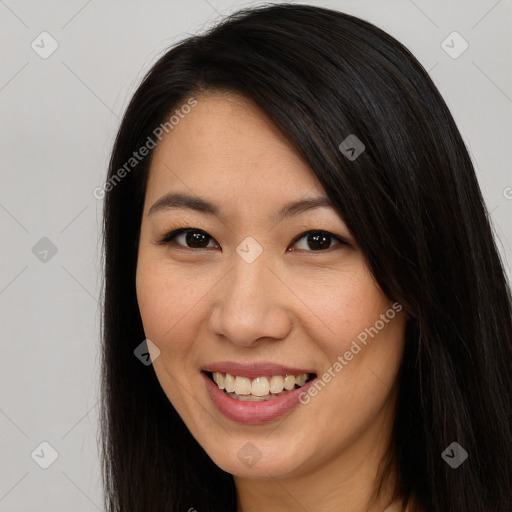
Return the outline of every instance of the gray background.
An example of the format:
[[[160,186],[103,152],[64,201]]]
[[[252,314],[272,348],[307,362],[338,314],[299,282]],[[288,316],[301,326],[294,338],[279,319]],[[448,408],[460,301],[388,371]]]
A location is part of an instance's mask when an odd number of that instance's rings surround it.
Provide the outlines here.
[[[103,183],[110,150],[122,112],[144,73],[167,46],[209,26],[224,15],[254,3],[223,0],[110,1],[78,0],[64,2],[0,0],[1,52],[0,99],[1,158],[0,221],[2,241],[0,276],[0,315],[2,330],[0,425],[1,452],[0,471],[0,511],[103,511],[98,452],[96,441],[99,365],[100,230],[102,201],[94,198],[93,189]],[[511,0],[439,0],[349,1],[302,2],[334,8],[369,20],[403,42],[428,70],[452,112],[473,159],[504,258],[511,261],[512,226],[511,119],[512,113]],[[455,30],[470,44],[467,50],[455,59],[444,50],[441,43]],[[31,46],[33,40],[39,52],[51,49],[50,38],[39,35],[45,30],[58,42],[58,49],[45,60]],[[40,443],[48,442],[59,456],[46,470],[39,465],[51,462],[51,449]],[[448,38],[452,53],[461,50],[461,40]]]

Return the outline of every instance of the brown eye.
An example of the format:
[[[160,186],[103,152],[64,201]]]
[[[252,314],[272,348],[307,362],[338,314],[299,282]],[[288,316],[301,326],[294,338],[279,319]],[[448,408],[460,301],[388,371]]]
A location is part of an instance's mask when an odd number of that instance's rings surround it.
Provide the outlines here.
[[[196,249],[203,249],[217,247],[219,245],[208,245],[215,240],[204,231],[196,228],[181,228],[172,231],[166,235],[159,243],[164,245],[167,244],[175,244],[183,248]],[[346,241],[340,237],[329,232],[316,230],[303,233],[294,239],[291,245],[297,245],[304,239],[302,246],[297,249],[309,252],[321,252],[333,248],[333,241],[337,241],[339,245],[349,245]]]
[[[208,248],[209,241],[213,241],[212,237],[202,230],[190,228],[182,228],[170,232],[159,242],[163,244],[174,243],[180,246],[193,249],[199,249]]]
[[[305,242],[302,247],[299,247],[300,250],[304,250],[310,252],[317,252],[326,250],[332,248],[331,242],[335,240],[338,241],[340,245],[347,245],[347,243],[341,238],[328,232],[322,231],[309,231],[302,234],[294,240],[294,244],[296,244],[304,238]]]

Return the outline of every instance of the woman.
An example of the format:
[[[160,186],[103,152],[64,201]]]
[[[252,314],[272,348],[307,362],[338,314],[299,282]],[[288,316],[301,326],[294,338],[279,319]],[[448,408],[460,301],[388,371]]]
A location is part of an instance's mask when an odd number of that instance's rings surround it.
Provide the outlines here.
[[[203,35],[191,37],[168,51],[150,70],[131,101],[117,135],[105,188],[102,448],[106,507],[110,511],[225,511],[286,510],[370,512],[483,512],[512,509],[511,391],[512,327],[510,294],[470,157],[443,99],[421,65],[399,42],[366,21],[324,8],[283,4],[239,11]]]

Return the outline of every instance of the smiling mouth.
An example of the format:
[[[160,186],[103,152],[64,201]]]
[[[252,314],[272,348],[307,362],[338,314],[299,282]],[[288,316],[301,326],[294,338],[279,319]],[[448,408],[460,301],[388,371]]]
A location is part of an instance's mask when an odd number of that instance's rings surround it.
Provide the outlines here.
[[[205,372],[212,381],[231,398],[241,401],[253,401],[258,402],[270,400],[277,398],[303,386],[316,377],[315,373],[302,374],[296,375],[283,375],[263,376],[252,379],[241,376],[237,376],[222,372],[211,372],[207,371]]]

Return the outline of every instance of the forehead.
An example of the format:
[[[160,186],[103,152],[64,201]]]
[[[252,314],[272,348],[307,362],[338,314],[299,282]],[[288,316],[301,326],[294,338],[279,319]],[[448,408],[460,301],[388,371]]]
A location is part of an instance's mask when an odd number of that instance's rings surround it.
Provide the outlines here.
[[[314,188],[321,190],[317,179],[309,166],[294,146],[266,113],[250,100],[234,93],[215,92],[193,96],[198,103],[185,114],[181,114],[177,123],[165,134],[154,150],[149,174],[147,194],[154,195],[178,188],[184,191],[209,194],[244,193],[261,194],[265,192],[278,199],[282,193],[290,191],[294,198]],[[174,109],[179,111],[181,105],[176,105]]]

